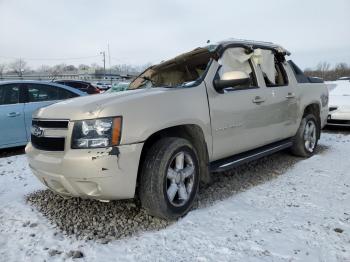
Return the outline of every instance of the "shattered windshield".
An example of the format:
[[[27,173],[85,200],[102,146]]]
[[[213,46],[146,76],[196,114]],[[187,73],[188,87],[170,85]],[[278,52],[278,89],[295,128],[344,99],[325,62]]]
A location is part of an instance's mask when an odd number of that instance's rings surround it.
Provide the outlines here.
[[[175,87],[184,86],[188,87],[194,85],[199,78],[204,74],[211,58],[216,54],[208,48],[198,48],[190,52],[178,56],[172,59],[150,67],[140,74],[137,78],[132,81],[128,88],[129,90],[142,88],[163,87]]]

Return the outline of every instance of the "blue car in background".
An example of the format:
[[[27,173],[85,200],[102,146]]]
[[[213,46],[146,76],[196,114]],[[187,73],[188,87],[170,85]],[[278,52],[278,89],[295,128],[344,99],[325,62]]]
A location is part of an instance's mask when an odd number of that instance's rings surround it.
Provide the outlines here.
[[[32,113],[39,108],[67,99],[87,95],[87,94],[77,89],[67,86],[51,82],[35,81],[7,81],[5,82],[0,82],[0,149],[25,145],[30,140],[31,134],[31,129]]]

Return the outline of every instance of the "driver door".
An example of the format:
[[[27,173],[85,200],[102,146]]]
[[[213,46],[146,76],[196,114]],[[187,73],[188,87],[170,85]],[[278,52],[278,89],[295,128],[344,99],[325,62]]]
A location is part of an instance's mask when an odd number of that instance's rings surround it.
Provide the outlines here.
[[[215,160],[223,158],[255,148],[266,144],[264,134],[267,116],[264,111],[264,103],[266,99],[266,89],[259,86],[256,77],[254,65],[250,60],[243,57],[245,53],[243,48],[232,48],[226,50],[218,62],[214,60],[205,80],[208,94],[212,127],[213,147],[213,155],[211,160]],[[226,88],[221,92],[216,91],[212,80],[219,79],[224,73],[229,71],[238,71],[245,72],[251,79],[250,84],[243,86]],[[242,53],[242,57],[238,56]]]

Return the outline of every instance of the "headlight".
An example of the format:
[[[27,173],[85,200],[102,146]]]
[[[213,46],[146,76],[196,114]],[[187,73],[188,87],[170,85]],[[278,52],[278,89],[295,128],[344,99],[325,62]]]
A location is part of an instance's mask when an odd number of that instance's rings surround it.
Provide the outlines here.
[[[73,128],[72,141],[71,147],[74,149],[91,148],[97,148],[114,146],[119,145],[121,135],[122,117],[117,117],[113,118],[104,118],[89,120],[76,121]]]

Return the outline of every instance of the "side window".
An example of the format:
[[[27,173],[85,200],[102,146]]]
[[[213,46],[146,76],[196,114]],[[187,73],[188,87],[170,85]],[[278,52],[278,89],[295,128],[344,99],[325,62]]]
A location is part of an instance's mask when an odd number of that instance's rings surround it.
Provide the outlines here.
[[[27,85],[28,89],[28,101],[31,102],[40,102],[45,101],[58,100],[58,88],[54,86],[45,85],[41,84],[29,84]]]
[[[74,82],[70,82],[72,83],[69,83],[69,87],[70,86],[77,89],[81,90],[85,90],[87,87],[87,85],[83,83]]]
[[[19,89],[19,85],[15,84],[9,84],[7,85],[1,85],[0,88],[0,105],[6,105],[19,103],[19,93],[20,95]]]
[[[71,98],[77,97],[78,95],[74,93],[69,91],[62,88],[59,88],[58,94],[59,100],[63,100]]]
[[[236,86],[233,88],[226,88],[225,90],[227,91],[240,89],[254,87],[258,87],[257,83],[256,78],[252,64],[250,59],[252,55],[246,54],[245,48],[227,48],[224,52],[220,59],[219,58],[219,63],[221,66],[218,72],[218,76],[221,78],[223,74],[228,72],[237,71],[245,73],[250,79],[250,83],[245,85]]]
[[[259,49],[260,53],[256,61],[262,72],[266,86],[269,87],[283,86],[288,85],[288,79],[284,66],[281,61],[278,60],[271,50],[265,50]]]
[[[308,83],[310,82],[308,78],[298,66],[291,60],[289,60],[288,63],[292,69],[296,78],[297,82],[300,83]]]

